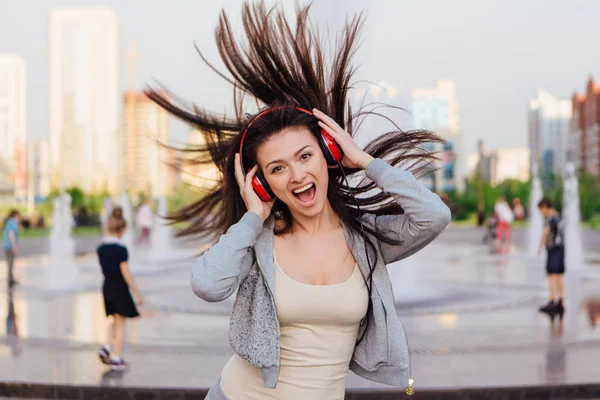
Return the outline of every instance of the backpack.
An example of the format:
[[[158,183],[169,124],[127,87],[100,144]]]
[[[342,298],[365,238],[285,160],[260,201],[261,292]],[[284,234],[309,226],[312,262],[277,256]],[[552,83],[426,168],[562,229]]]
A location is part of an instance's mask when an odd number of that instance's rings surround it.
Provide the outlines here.
[[[564,224],[562,218],[558,216],[553,216],[548,219],[548,224],[550,229],[550,233],[547,240],[547,248],[550,249],[558,247],[564,246]]]

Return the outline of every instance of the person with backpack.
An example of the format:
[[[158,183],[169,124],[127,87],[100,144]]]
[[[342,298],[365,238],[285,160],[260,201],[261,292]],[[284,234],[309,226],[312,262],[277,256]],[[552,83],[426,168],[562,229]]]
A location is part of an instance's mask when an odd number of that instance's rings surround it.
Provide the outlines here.
[[[554,313],[560,313],[564,312],[563,297],[563,275],[565,271],[565,250],[564,246],[565,240],[563,222],[561,216],[554,207],[550,199],[544,197],[537,205],[546,221],[538,252],[540,255],[544,246],[547,251],[546,269],[549,281],[550,299],[548,303],[538,309],[542,312]]]

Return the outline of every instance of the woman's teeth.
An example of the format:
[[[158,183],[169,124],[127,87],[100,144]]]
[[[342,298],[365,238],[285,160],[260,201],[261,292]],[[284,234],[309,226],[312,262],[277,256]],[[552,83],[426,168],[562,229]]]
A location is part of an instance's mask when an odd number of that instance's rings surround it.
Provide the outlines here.
[[[299,194],[309,189],[313,186],[313,183],[310,183],[303,187],[295,190],[294,189],[293,193],[298,194]]]

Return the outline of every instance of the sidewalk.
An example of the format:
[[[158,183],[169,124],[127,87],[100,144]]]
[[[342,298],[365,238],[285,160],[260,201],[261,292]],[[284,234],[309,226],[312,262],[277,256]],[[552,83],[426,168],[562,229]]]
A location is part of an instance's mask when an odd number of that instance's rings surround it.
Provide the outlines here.
[[[397,311],[405,325],[411,348],[412,373],[419,398],[495,398],[549,398],[539,394],[557,391],[565,398],[600,398],[600,328],[591,326],[587,309],[600,305],[600,268],[594,263],[567,285],[567,311],[562,321],[537,312],[537,307],[546,300],[547,292],[542,259],[528,257],[520,253],[496,254],[468,238],[478,236],[478,231],[451,227],[434,243],[421,252],[388,268],[396,297]],[[178,398],[198,396],[218,379],[222,367],[232,354],[228,344],[229,313],[234,298],[220,303],[207,303],[195,297],[188,286],[191,261],[172,263],[159,273],[140,273],[138,283],[148,302],[142,309],[142,317],[131,324],[125,356],[132,368],[124,374],[107,373],[95,353],[103,339],[105,324],[99,287],[102,282],[98,269],[87,265],[83,256],[79,285],[75,290],[52,294],[44,290],[43,265],[23,261],[20,272],[22,284],[12,294],[19,336],[0,336],[0,383],[0,397],[9,381],[85,388],[112,388],[129,391],[145,388],[140,398]],[[348,380],[349,398],[356,399],[381,390],[396,390],[391,398],[398,398],[397,389],[371,382],[350,374]],[[0,305],[9,303],[9,293],[0,293]],[[163,395],[160,390],[169,388],[181,391]],[[0,317],[5,320],[7,307],[1,306]],[[0,271],[0,287],[5,287],[4,273]],[[44,387],[47,392],[56,395],[55,388]],[[129,399],[138,396],[127,391]],[[513,391],[497,392],[503,387]],[[40,392],[29,392],[28,398]]]

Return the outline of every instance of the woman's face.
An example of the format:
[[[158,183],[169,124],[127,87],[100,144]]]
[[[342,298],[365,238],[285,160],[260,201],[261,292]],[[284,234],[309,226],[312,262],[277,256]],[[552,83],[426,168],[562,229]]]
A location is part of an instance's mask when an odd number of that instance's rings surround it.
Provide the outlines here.
[[[273,135],[259,146],[257,150],[257,160],[260,168],[275,196],[286,204],[293,213],[310,217],[317,215],[322,211],[327,201],[328,175],[328,167],[317,140],[307,127],[291,127]]]

